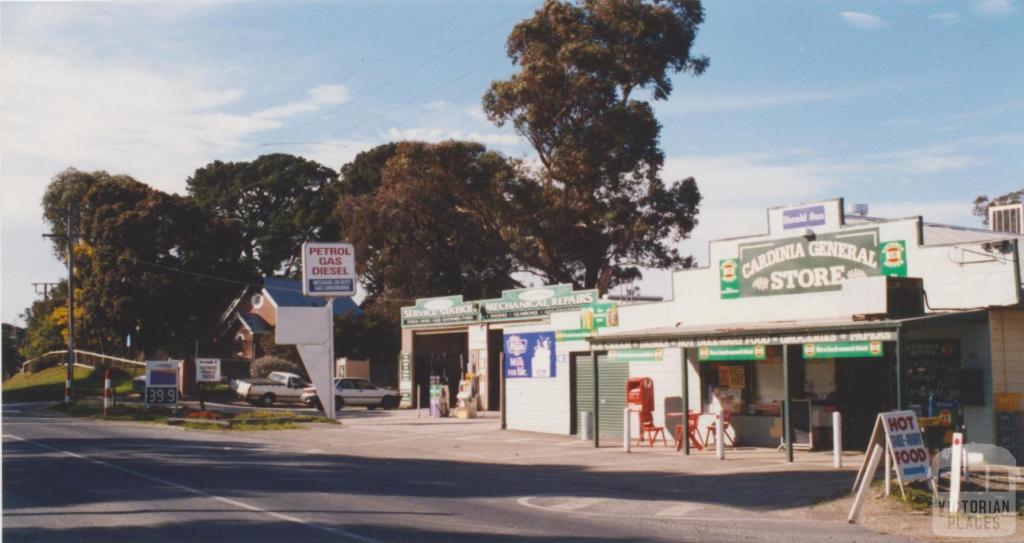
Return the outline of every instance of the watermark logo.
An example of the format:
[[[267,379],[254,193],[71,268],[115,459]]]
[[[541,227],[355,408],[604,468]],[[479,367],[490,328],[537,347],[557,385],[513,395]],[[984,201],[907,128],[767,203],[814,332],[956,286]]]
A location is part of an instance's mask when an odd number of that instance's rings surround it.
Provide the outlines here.
[[[1016,481],[1020,473],[1014,456],[1006,449],[986,444],[970,444],[946,448],[932,459],[932,472],[935,476],[935,494],[932,507],[933,533],[938,536],[966,539],[1013,536],[1016,532],[1017,518]],[[954,451],[959,451],[959,459],[954,458]]]

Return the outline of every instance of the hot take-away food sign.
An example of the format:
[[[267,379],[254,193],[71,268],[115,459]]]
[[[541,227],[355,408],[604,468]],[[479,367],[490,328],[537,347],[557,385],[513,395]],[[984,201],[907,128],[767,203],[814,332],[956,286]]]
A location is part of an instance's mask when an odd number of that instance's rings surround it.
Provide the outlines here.
[[[839,290],[846,279],[882,275],[907,276],[906,245],[904,241],[881,241],[878,229],[861,230],[814,235],[742,244],[738,248],[738,257],[719,261],[720,293],[722,299]]]

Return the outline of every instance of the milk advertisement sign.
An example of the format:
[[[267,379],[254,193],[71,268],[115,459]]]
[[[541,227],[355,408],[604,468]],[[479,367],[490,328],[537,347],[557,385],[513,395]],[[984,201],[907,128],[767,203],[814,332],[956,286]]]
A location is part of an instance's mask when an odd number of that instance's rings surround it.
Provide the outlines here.
[[[505,378],[550,378],[556,376],[556,352],[555,347],[556,341],[554,332],[538,332],[534,333],[506,333],[504,337]]]

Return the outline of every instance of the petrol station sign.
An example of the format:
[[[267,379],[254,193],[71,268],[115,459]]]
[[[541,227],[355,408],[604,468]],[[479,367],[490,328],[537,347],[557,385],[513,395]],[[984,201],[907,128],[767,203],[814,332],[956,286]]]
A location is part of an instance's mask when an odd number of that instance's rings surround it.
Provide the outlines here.
[[[304,296],[333,297],[350,297],[355,294],[356,274],[354,247],[349,243],[307,242],[302,244],[303,292]]]

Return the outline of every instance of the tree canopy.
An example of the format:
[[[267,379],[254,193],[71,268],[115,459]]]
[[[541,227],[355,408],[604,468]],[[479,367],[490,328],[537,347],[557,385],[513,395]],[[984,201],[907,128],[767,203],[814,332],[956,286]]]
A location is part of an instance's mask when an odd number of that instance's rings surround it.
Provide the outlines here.
[[[300,271],[301,262],[297,248],[302,242],[312,240],[338,240],[339,233],[332,212],[337,196],[337,173],[330,168],[303,158],[285,154],[263,155],[252,162],[213,162],[196,170],[187,181],[188,193],[200,208],[218,217],[237,221],[244,242],[242,259],[253,262],[263,275],[283,275],[295,278]]]
[[[508,54],[521,69],[507,80],[493,82],[482,101],[488,117],[499,126],[510,123],[536,151],[540,166],[536,175],[522,180],[512,193],[517,208],[529,211],[528,219],[513,225],[517,233],[507,237],[519,261],[551,282],[569,282],[606,291],[612,284],[639,276],[638,266],[665,267],[690,265],[691,259],[680,254],[673,244],[686,237],[696,224],[700,194],[693,177],[666,186],[660,177],[665,158],[659,147],[660,126],[648,101],[636,98],[639,90],[650,89],[653,100],[666,100],[673,89],[671,74],[683,72],[698,76],[709,66],[708,58],[690,54],[698,27],[704,20],[700,1],[586,0],[576,3],[559,0],[547,0],[534,16],[517,24],[507,40]]]
[[[517,177],[516,169],[504,156],[487,150],[481,144],[450,141],[441,143],[406,142],[385,145],[360,154],[342,169],[341,185],[344,191],[339,201],[337,215],[344,233],[355,244],[360,276],[371,298],[407,301],[417,297],[441,293],[462,294],[477,298],[494,295],[516,283],[511,276],[517,267],[502,234],[503,187]]]
[[[1022,189],[990,198],[986,195],[981,195],[975,198],[972,211],[975,216],[981,217],[984,224],[988,224],[988,209],[993,206],[1020,203],[1024,197],[1024,189]]]

